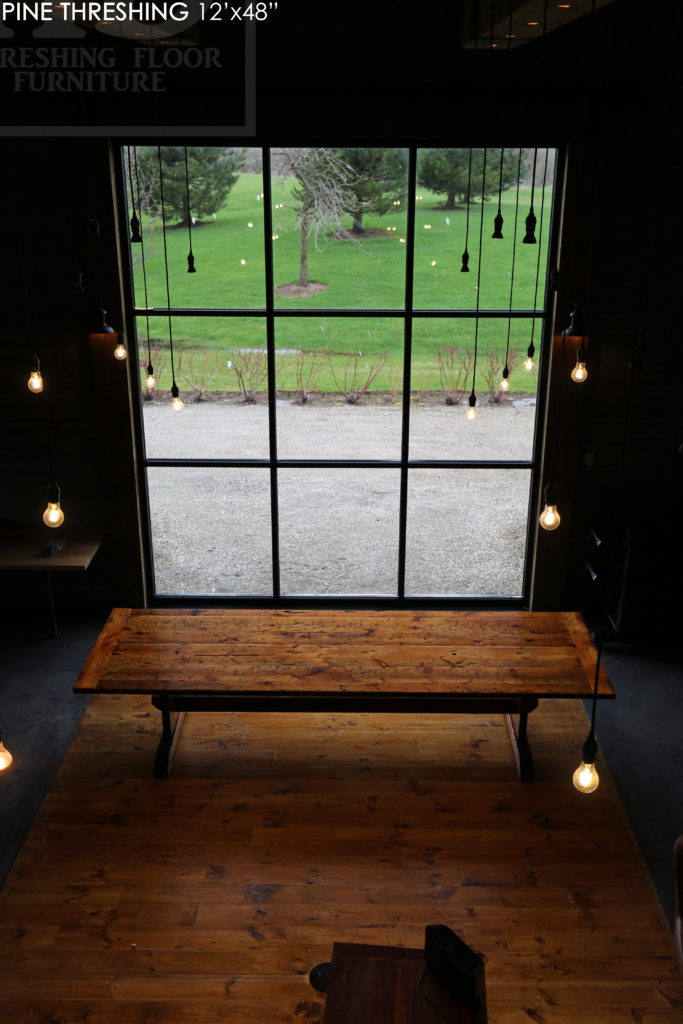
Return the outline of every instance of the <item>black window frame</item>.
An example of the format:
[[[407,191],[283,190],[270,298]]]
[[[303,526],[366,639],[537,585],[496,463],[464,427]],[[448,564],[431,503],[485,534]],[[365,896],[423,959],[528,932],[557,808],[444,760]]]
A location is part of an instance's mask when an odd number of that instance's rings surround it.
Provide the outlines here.
[[[546,274],[538,295],[544,300],[536,309],[413,309],[417,175],[417,153],[430,142],[413,143],[385,144],[387,148],[399,148],[408,151],[408,185],[404,305],[399,308],[276,308],[274,286],[271,151],[275,145],[262,145],[265,276],[266,302],[264,307],[240,308],[136,307],[129,245],[121,238],[121,276],[126,322],[133,342],[128,349],[135,356],[132,386],[140,513],[143,537],[143,553],[149,604],[158,607],[299,607],[438,608],[517,609],[530,607],[538,525],[536,513],[539,503],[543,459],[545,414],[552,342],[552,325],[562,213],[561,187],[565,163],[564,146],[551,142],[546,147],[556,151],[552,204],[549,211]],[[138,317],[169,317],[254,317],[265,320],[268,376],[269,458],[151,458],[146,455],[138,358],[138,339],[135,325]],[[310,318],[397,318],[404,324],[401,447],[399,459],[324,459],[278,458],[277,434],[275,321],[285,317]],[[538,379],[534,433],[531,458],[522,460],[410,459],[410,394],[413,321],[425,319],[477,319],[537,319],[541,328],[537,336]],[[269,471],[273,595],[228,594],[216,595],[156,593],[147,469],[152,468],[261,468]],[[531,471],[522,595],[414,595],[405,593],[408,483],[410,469],[495,469]],[[281,594],[280,579],[278,471],[287,468],[352,469],[358,468],[393,469],[400,473],[397,593],[375,595]],[[127,209],[124,157],[127,146],[121,143],[114,170],[119,212]],[[165,144],[156,140],[146,143],[138,139],[128,145]]]

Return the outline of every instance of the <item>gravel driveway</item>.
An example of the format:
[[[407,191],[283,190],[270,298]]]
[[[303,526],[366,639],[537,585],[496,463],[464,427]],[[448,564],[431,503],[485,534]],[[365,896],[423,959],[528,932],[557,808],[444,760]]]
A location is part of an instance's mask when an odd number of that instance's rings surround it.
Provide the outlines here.
[[[290,595],[358,594],[395,596],[398,537],[399,471],[385,468],[308,468],[280,468],[278,497],[281,591]],[[269,472],[267,468],[150,468],[148,472],[156,585],[158,594],[215,595],[272,593]],[[417,595],[521,594],[530,476],[529,469],[422,469],[409,470],[405,592]],[[279,458],[358,459],[399,459],[402,409],[392,404],[348,405],[314,401],[304,406],[281,400],[276,408]],[[268,458],[268,407],[229,400],[187,404],[182,414],[173,413],[166,402],[145,403],[144,414],[147,454],[156,458]],[[465,422],[463,406],[429,405],[411,407],[411,459],[527,459],[531,458],[536,404],[524,399],[496,407],[483,404],[476,423]]]

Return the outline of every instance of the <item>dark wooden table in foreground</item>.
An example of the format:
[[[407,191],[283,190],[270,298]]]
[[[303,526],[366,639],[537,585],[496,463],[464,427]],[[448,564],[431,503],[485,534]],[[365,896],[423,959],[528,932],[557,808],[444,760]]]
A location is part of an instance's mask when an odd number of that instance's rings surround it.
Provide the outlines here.
[[[592,695],[597,654],[579,614],[572,612],[371,611],[317,608],[312,610],[264,609],[114,609],[75,684],[75,691],[108,694],[149,694],[162,717],[162,734],[155,764],[155,775],[168,776],[185,711],[211,711],[437,713],[498,713],[505,714],[521,780],[533,778],[533,763],[527,737],[527,719],[541,698],[584,698]],[[601,666],[598,696],[615,697],[613,688]]]
[[[474,1014],[436,983],[427,969],[422,949],[388,947],[351,943],[334,943],[323,1024],[443,1024],[444,1020],[452,1024],[474,1024],[486,1020],[486,1012]]]

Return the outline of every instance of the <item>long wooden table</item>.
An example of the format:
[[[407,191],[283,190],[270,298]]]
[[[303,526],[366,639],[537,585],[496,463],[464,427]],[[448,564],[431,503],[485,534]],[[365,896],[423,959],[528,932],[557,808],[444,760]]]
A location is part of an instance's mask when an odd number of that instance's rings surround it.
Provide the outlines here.
[[[527,736],[527,719],[541,698],[584,698],[592,695],[597,655],[579,614],[571,612],[356,610],[324,609],[213,609],[201,610],[116,608],[112,612],[75,685],[75,691],[105,694],[151,694],[153,705],[161,711],[162,732],[155,762],[155,775],[167,777],[186,711],[372,712],[391,713],[504,713],[522,780],[533,778],[533,762]],[[614,691],[601,665],[597,696],[612,699]]]

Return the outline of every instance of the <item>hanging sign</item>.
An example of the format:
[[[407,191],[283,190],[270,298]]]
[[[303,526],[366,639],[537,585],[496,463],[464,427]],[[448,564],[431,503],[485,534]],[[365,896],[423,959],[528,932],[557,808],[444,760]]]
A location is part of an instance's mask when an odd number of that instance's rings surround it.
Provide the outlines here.
[[[219,0],[97,0],[39,0],[35,2],[0,1],[0,135],[148,136],[152,132],[178,138],[254,135],[254,51],[259,25],[277,16],[277,1],[242,4]]]

